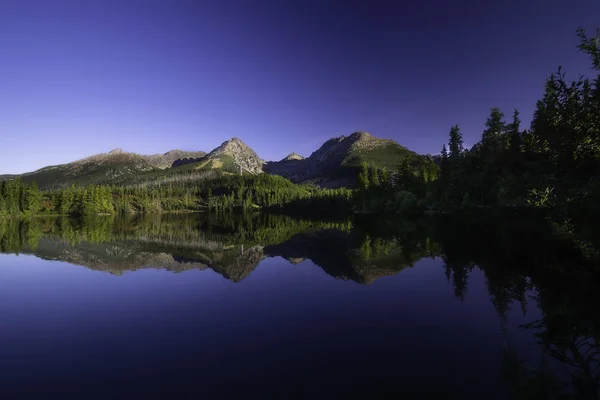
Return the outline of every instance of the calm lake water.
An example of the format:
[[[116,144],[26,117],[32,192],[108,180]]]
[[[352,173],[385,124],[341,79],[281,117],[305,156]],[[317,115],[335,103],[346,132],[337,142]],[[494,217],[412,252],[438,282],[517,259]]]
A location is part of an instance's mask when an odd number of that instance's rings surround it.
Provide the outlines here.
[[[109,217],[82,220],[56,219],[0,220],[0,388],[3,398],[78,398],[82,399],[153,398],[325,398],[394,396],[493,399],[532,398],[598,398],[599,321],[598,310],[599,284],[577,269],[578,259],[570,244],[555,240],[547,230],[518,219],[464,223],[428,219],[417,222],[387,221],[313,221],[266,215],[214,217],[180,216],[116,219]]]

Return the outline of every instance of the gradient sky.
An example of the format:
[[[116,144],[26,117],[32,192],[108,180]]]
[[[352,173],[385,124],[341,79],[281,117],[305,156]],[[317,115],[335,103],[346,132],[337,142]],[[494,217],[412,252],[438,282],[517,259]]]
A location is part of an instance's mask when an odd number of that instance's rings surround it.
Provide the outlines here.
[[[479,140],[490,107],[500,107],[509,115],[516,106],[528,126],[536,100],[541,96],[544,79],[561,64],[573,75],[589,72],[589,60],[577,50],[576,28],[581,25],[591,31],[600,26],[600,0],[474,0],[366,1],[288,0],[189,1],[177,0],[0,0],[0,173],[22,173],[47,165],[67,162],[118,147],[143,154],[162,153],[174,148],[209,151],[230,137],[240,137],[266,160],[277,160],[294,151],[307,156],[328,138],[361,130],[394,140],[420,153],[438,153],[451,125],[459,123],[468,146]]]

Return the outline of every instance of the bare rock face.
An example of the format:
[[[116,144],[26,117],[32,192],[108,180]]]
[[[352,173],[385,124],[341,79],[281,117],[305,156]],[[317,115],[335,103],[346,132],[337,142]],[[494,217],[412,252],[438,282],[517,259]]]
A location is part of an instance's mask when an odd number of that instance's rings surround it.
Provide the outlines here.
[[[258,173],[262,173],[264,161],[258,157],[258,156],[254,151],[238,138],[233,138],[224,142],[218,147],[208,154],[206,158],[211,159],[218,159],[224,156],[228,156],[232,158],[236,166],[237,167],[241,166],[245,171],[256,174]]]

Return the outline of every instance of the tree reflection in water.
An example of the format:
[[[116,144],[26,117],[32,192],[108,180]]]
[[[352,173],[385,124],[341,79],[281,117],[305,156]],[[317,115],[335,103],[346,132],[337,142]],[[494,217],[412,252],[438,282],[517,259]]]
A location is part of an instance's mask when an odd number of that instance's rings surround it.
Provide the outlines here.
[[[162,268],[175,272],[191,269],[211,268],[226,278],[238,282],[245,279],[265,257],[281,257],[295,264],[309,259],[331,276],[364,284],[412,267],[423,258],[440,258],[447,278],[453,286],[456,297],[462,301],[468,296],[469,275],[476,268],[484,273],[491,302],[498,315],[504,350],[503,377],[518,399],[598,399],[600,375],[600,290],[598,260],[590,256],[588,241],[583,252],[580,241],[568,240],[544,220],[527,218],[487,218],[471,221],[441,218],[418,221],[402,221],[367,219],[323,221],[264,214],[243,215],[200,216],[196,215],[137,216],[127,218],[98,217],[79,220],[64,218],[0,219],[0,251],[7,253],[29,253],[45,259],[59,260],[117,274],[142,268]],[[532,360],[531,354],[520,354],[510,341],[509,322],[511,307],[517,307],[525,317],[528,304],[536,306],[542,315],[518,328],[529,332],[538,343],[539,361]]]

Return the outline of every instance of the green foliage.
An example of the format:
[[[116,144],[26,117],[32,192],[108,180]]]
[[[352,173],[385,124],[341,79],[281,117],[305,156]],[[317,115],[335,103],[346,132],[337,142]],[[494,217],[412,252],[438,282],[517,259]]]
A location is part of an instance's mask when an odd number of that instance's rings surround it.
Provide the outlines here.
[[[455,161],[460,159],[463,155],[464,152],[463,139],[458,125],[456,125],[451,128],[449,136],[449,157],[451,161]]]
[[[36,215],[42,208],[42,195],[39,189],[35,183],[28,185],[23,184],[20,179],[16,179],[8,181],[4,181],[0,183],[0,215]]]
[[[359,174],[359,184],[355,196],[355,208],[360,212],[394,213],[407,215],[422,212],[426,209],[427,204],[424,198],[431,196],[434,188],[433,183],[438,175],[438,168],[435,164],[425,161],[414,164],[405,158],[391,175],[385,167],[380,169],[364,163]]]
[[[579,210],[596,208],[600,198],[599,184],[600,168],[600,91],[599,80],[592,81],[583,77],[574,82],[567,82],[565,74],[559,67],[558,72],[550,76],[546,82],[544,95],[539,102],[529,131],[521,131],[519,113],[515,109],[509,123],[505,122],[501,109],[492,108],[479,142],[467,151],[463,151],[461,134],[456,126],[450,130],[448,150],[443,147],[440,165],[441,171],[437,183],[435,204],[443,210],[454,211],[471,209],[475,206],[528,206],[551,209],[561,213],[572,213]],[[578,35],[581,41],[579,48],[591,58],[594,68],[600,70],[598,63],[600,36],[588,38],[583,30],[579,30]]]
[[[265,174],[241,176],[225,173],[201,180],[187,179],[188,176],[195,177],[197,173],[191,173],[172,179],[151,181],[127,186],[89,185],[85,187],[72,186],[52,191],[40,192],[35,184],[25,185],[18,180],[2,182],[0,188],[0,215],[34,215],[40,213],[53,213],[65,215],[80,215],[150,213],[189,211],[218,211],[264,209],[297,210],[351,212],[354,191],[346,188],[334,189],[323,189],[308,185],[297,185],[284,178]]]
[[[405,215],[417,212],[417,197],[412,192],[406,191],[401,191],[394,193],[393,197],[390,201],[386,203],[386,208],[390,211]]]
[[[220,212],[236,210],[269,209],[273,210],[300,209],[309,209],[314,212],[321,210],[331,211],[340,210],[350,210],[353,194],[352,190],[346,188],[332,189],[323,189],[308,185],[297,185],[282,177],[265,174],[240,176],[232,175],[224,175],[217,179],[206,182],[200,193],[203,197],[208,199],[208,209]]]
[[[591,37],[587,36],[585,29],[579,28],[577,31],[577,35],[580,40],[580,43],[578,47],[582,52],[590,56],[592,63],[593,68],[600,71],[600,29],[597,29],[595,36]]]
[[[459,208],[464,196],[465,151],[463,145],[463,137],[457,124],[451,128],[449,135],[449,153],[444,145],[442,149],[442,155],[439,185],[438,191],[441,204],[447,209],[454,210]]]
[[[348,167],[362,167],[363,164],[372,165],[376,168],[380,169],[384,168],[395,169],[399,160],[407,159],[410,162],[415,162],[423,157],[394,142],[390,142],[389,144],[382,146],[375,146],[372,148],[368,147],[363,149],[355,149],[349,153],[342,163],[343,166]]]
[[[553,197],[554,188],[547,187],[543,190],[539,190],[535,188],[531,189],[527,201],[528,204],[538,208],[551,208],[554,204],[554,195]]]

